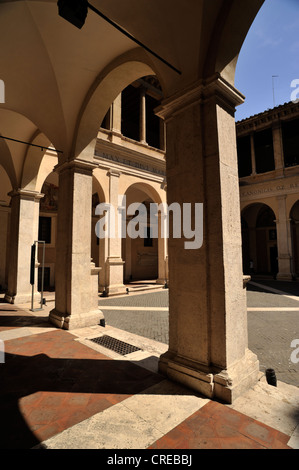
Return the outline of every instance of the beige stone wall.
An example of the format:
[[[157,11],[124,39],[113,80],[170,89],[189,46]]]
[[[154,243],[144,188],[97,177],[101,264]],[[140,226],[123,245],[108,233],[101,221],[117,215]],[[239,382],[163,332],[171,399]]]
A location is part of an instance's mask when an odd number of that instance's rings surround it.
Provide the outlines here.
[[[248,119],[237,123],[237,135],[241,137],[250,134],[252,143],[256,132],[266,129],[272,129],[274,161],[275,169],[258,175],[255,170],[255,157],[254,146],[251,144],[252,174],[240,179],[240,190],[241,212],[246,215],[246,221],[249,225],[249,232],[243,240],[243,255],[248,265],[249,258],[253,259],[257,271],[271,273],[271,249],[273,258],[273,250],[277,250],[277,258],[278,266],[277,278],[286,279],[292,279],[298,272],[297,263],[297,232],[293,226],[291,218],[291,212],[293,207],[299,199],[299,170],[298,166],[287,167],[285,162],[282,127],[282,122],[298,119],[299,113],[298,105],[290,103]],[[267,206],[271,208],[275,215],[275,226],[278,240],[269,240],[269,230],[255,230],[255,223],[258,207]],[[250,254],[244,253],[244,249],[250,250]]]

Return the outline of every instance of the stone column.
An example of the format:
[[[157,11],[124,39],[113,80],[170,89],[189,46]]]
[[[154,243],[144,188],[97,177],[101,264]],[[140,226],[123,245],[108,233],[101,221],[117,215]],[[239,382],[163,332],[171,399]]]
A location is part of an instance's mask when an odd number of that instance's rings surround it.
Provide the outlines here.
[[[128,236],[126,236],[125,243],[125,280],[129,282],[130,282],[132,273],[132,239]],[[126,228],[131,218],[132,217],[126,219]]]
[[[276,170],[280,170],[282,171],[284,167],[284,160],[283,143],[282,138],[281,127],[280,123],[278,123],[273,126],[272,130],[273,134],[273,148],[274,152],[275,168]]]
[[[95,164],[78,159],[57,166],[56,170],[59,175],[59,183],[56,254],[55,277],[55,308],[50,312],[49,320],[58,327],[70,330],[76,328],[100,324],[103,315],[98,306],[98,270],[91,261],[91,224],[92,202],[92,174]]]
[[[168,203],[191,203],[194,211],[194,203],[204,203],[204,243],[200,249],[185,249],[184,240],[170,237],[168,246],[169,268],[169,351],[160,357],[159,370],[172,379],[186,385],[211,398],[221,399],[228,403],[257,383],[259,367],[257,358],[248,348],[246,292],[243,286],[239,187],[234,112],[236,104],[242,102],[241,95],[225,81],[217,77],[204,86],[200,84],[164,102],[158,111],[158,115],[165,118],[167,129],[167,181]]]
[[[106,290],[109,295],[125,293],[126,289],[123,283],[124,275],[124,262],[122,259],[122,239],[119,232],[117,231],[118,227],[118,208],[119,200],[118,202],[119,190],[118,192],[120,173],[111,169],[108,173],[109,179],[109,203],[113,206],[116,219],[115,224],[116,230],[115,237],[108,238],[108,257],[106,262],[107,282]]]
[[[252,171],[252,175],[256,175],[256,166],[255,151],[254,138],[254,134],[252,134],[250,135],[251,151],[251,157]]]
[[[121,94],[119,94],[112,104],[111,109],[111,131],[116,134],[121,135],[121,102],[122,104],[121,98]]]
[[[39,203],[43,195],[38,192],[19,189],[10,193],[11,199],[10,236],[9,242],[8,273],[8,285],[5,297],[8,302],[19,304],[30,302],[32,295],[32,287],[30,284],[31,247],[38,238],[39,214]],[[36,274],[35,298],[37,301],[37,269]]]
[[[147,144],[146,139],[146,97],[145,88],[141,86],[140,89],[140,142],[144,144]]]
[[[277,279],[284,280],[292,280],[291,265],[291,258],[290,235],[290,221],[287,215],[286,204],[286,195],[277,197],[278,207],[278,219],[276,220],[277,232],[277,238],[278,260],[278,267],[279,271],[277,275]]]

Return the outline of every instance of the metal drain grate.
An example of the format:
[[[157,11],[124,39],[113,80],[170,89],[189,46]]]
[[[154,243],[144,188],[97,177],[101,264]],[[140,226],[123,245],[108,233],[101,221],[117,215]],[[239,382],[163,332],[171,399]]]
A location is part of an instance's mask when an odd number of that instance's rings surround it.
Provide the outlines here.
[[[100,337],[91,339],[89,340],[97,344],[113,351],[119,354],[124,356],[134,352],[136,351],[140,351],[141,349],[137,347],[114,338],[107,335],[105,335]]]

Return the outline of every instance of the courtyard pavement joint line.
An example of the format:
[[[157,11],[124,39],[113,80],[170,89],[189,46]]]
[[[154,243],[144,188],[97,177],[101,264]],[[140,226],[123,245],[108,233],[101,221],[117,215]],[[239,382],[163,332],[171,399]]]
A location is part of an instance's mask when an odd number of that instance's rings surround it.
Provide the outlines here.
[[[121,311],[153,311],[157,312],[162,311],[167,311],[170,309],[167,307],[152,307],[132,306],[110,306],[100,305],[100,309],[102,310]]]

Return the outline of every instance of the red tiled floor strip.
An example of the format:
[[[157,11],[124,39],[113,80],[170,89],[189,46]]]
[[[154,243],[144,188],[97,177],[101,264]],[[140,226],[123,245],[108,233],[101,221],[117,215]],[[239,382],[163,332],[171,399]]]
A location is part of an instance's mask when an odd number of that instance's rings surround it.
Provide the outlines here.
[[[216,402],[211,401],[198,411],[182,423],[152,445],[149,449],[289,449],[287,443],[290,437],[276,430],[225,406]]]
[[[92,416],[161,381],[162,377],[137,366],[130,362],[113,360],[74,340],[74,336],[62,329],[16,339],[5,342],[5,362],[0,369],[0,411],[1,421],[5,434],[0,444],[0,448],[30,448],[60,432]]]

